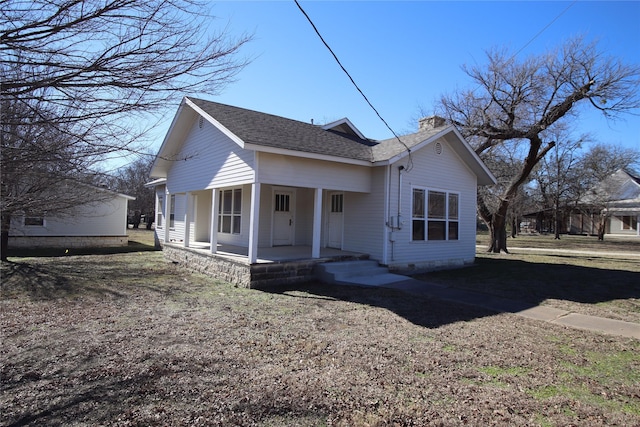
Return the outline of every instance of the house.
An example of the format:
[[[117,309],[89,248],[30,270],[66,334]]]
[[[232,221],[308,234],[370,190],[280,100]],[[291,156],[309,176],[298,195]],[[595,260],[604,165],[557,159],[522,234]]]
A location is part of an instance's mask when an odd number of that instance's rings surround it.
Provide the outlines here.
[[[576,230],[578,223],[584,231],[584,223],[591,234],[597,233],[598,219],[604,220],[604,234],[614,235],[640,236],[640,178],[630,171],[624,169],[620,169],[599,183],[582,201],[585,208],[579,213],[572,213],[571,218],[571,228]]]
[[[29,215],[29,213],[12,217],[9,233],[8,248],[36,248],[41,247],[54,248],[106,247],[128,246],[127,227],[128,200],[136,200],[130,196],[113,192],[103,188],[91,187],[90,191],[95,192],[95,201],[80,204],[65,214],[50,215],[44,214]]]
[[[393,271],[406,273],[473,263],[475,256],[477,186],[495,184],[495,178],[456,129],[438,118],[422,119],[418,133],[382,141],[369,140],[346,118],[322,126],[185,96],[172,122],[151,171],[157,198],[156,235],[168,257],[242,286],[254,286],[265,281],[280,268],[280,280],[294,281],[311,278],[314,263],[350,256],[368,257]]]

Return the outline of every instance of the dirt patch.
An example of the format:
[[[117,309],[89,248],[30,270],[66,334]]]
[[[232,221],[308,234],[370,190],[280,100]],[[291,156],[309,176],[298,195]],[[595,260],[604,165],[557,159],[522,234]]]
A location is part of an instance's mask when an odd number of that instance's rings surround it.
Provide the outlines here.
[[[203,276],[177,269],[155,251],[108,255],[18,259],[2,266],[2,345],[0,354],[2,425],[225,426],[229,425],[262,426],[297,425],[365,426],[550,425],[628,426],[640,424],[640,341],[568,329],[507,314],[496,315],[479,309],[410,296],[388,290],[336,287],[313,283],[293,289],[278,288],[265,291],[238,289]]]

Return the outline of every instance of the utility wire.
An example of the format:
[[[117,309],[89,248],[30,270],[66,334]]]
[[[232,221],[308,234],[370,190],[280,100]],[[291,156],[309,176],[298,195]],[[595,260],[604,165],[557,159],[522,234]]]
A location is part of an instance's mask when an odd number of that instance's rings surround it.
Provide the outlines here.
[[[539,36],[545,31],[554,23],[579,0],[575,0],[571,3],[563,10],[551,21],[537,33],[515,53],[513,55],[510,59],[511,60],[513,59],[528,46]]]
[[[381,115],[357,84],[341,62],[335,53],[322,36],[318,29],[309,16],[302,7],[297,0],[294,0],[297,6],[306,18],[322,42],[332,55],[333,57],[340,67],[350,80],[353,85],[380,119],[396,138],[406,149],[409,155],[409,161],[408,166],[404,169],[408,172],[411,168],[413,163],[411,157],[411,150],[400,138]]]

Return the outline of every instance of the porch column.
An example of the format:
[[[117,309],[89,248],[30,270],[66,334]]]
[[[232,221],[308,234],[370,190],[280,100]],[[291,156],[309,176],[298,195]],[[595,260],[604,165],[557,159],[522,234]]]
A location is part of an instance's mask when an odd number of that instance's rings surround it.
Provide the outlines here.
[[[164,219],[165,220],[164,227],[164,242],[167,243],[170,241],[170,225],[171,199],[171,195],[167,189],[165,192],[165,206]]]
[[[217,188],[213,188],[212,191],[211,217],[210,232],[210,252],[214,255],[217,251],[217,237],[218,225],[219,217],[218,219],[219,199],[219,192]]]
[[[184,239],[183,241],[184,247],[189,247],[190,241],[190,226],[192,215],[192,202],[193,196],[191,192],[186,193],[185,203],[184,228]]]
[[[253,183],[252,186],[251,196],[250,217],[249,239],[248,256],[249,263],[253,264],[257,262],[258,242],[259,221],[260,213],[260,201],[261,183]]]
[[[314,206],[313,223],[312,246],[312,251],[311,258],[320,258],[321,236],[322,212],[322,202],[323,188],[314,188]]]

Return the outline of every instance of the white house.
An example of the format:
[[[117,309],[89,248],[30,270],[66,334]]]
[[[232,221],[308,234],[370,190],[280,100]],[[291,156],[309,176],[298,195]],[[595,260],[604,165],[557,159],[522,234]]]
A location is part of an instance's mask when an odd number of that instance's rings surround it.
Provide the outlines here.
[[[105,247],[124,246],[128,245],[127,225],[128,201],[136,198],[96,187],[94,191],[98,194],[95,202],[90,202],[74,207],[71,213],[64,215],[40,215],[34,216],[29,214],[11,217],[8,248],[34,248],[41,247],[54,248]]]
[[[184,97],[161,147],[151,172],[157,196],[156,234],[158,239],[174,258],[179,249],[213,255],[235,253],[249,266],[276,260],[277,248],[291,259],[323,259],[328,253],[363,254],[394,271],[413,272],[472,263],[475,257],[477,186],[495,184],[495,178],[456,129],[437,118],[422,119],[418,133],[382,141],[368,140],[347,118],[321,126],[199,99]]]
[[[613,235],[631,235],[640,236],[640,177],[633,175],[630,171],[624,170],[619,170],[609,178],[609,185],[616,189],[611,193],[611,198],[607,204],[606,208],[609,220],[606,228],[606,232]]]

